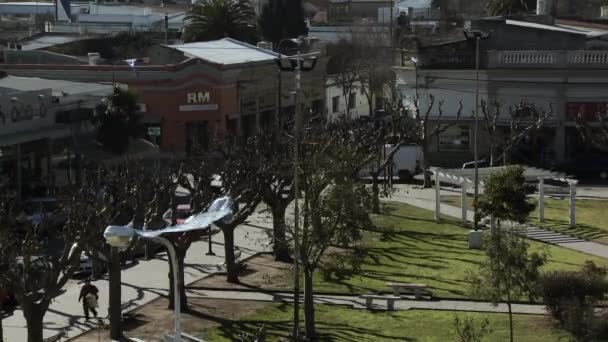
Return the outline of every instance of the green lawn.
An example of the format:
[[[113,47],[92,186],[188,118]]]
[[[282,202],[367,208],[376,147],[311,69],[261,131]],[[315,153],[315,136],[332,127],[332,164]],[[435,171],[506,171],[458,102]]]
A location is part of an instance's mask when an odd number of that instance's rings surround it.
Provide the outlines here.
[[[470,286],[465,280],[467,272],[476,270],[485,256],[482,251],[468,249],[467,236],[469,230],[458,226],[457,221],[444,221],[438,224],[433,219],[433,212],[401,204],[389,204],[387,214],[375,216],[374,221],[378,227],[378,231],[365,233],[365,240],[369,253],[363,265],[362,273],[349,278],[325,280],[319,272],[314,275],[314,286],[316,291],[363,293],[388,291],[384,283],[391,281],[423,283],[429,286],[435,297],[467,297]],[[588,259],[608,267],[608,261],[569,249],[532,242],[532,249],[546,249],[550,254],[550,260],[543,270],[576,269]],[[287,288],[291,281],[291,274],[284,274],[277,279],[276,287]]]
[[[561,199],[545,198],[545,222],[541,223],[538,220],[538,209],[533,212],[530,216],[531,220],[531,224],[544,227],[555,231],[559,231],[582,238],[602,243],[608,244],[608,223],[606,211],[608,208],[608,201],[604,200],[576,200],[575,204],[576,208],[576,227],[572,228],[569,227],[569,198]],[[460,207],[460,196],[442,196],[441,202]],[[467,199],[467,205],[471,210],[473,200],[470,195]],[[538,199],[531,199],[536,203]]]
[[[473,317],[477,323],[488,317],[493,332],[484,341],[508,341],[508,315],[502,314],[468,313],[445,311],[413,310],[388,312],[384,311],[375,312],[324,305],[315,305],[316,313],[317,330],[320,336],[319,341],[338,341],[360,342],[433,341],[442,342],[459,340],[453,323],[455,317]],[[227,321],[220,327],[199,333],[199,336],[209,341],[239,341],[239,335],[244,332],[253,332],[263,324],[268,332],[267,341],[286,341],[291,330],[292,308],[290,304],[272,304],[241,321]],[[557,329],[547,316],[515,315],[514,323],[515,341],[553,342],[571,340],[566,332]]]

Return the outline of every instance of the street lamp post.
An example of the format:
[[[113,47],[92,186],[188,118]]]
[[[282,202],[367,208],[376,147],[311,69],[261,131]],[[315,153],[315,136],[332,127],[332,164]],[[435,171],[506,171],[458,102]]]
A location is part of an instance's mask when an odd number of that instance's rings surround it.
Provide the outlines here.
[[[476,79],[475,105],[474,126],[474,180],[474,196],[473,207],[475,214],[477,210],[479,192],[479,172],[478,161],[479,157],[478,152],[479,109],[479,83],[480,61],[480,41],[488,39],[490,37],[490,33],[485,33],[478,30],[474,30],[472,31],[464,31],[465,37],[469,40],[475,40],[475,57]],[[474,215],[473,228],[475,232],[479,230],[478,224],[479,224],[477,215]]]
[[[177,254],[173,245],[169,240],[161,236],[161,234],[170,233],[181,233],[194,230],[199,230],[208,227],[215,222],[229,218],[231,216],[233,203],[229,197],[221,197],[212,203],[207,212],[191,216],[183,224],[173,226],[159,230],[151,231],[145,231],[134,229],[130,225],[124,226],[108,226],[104,232],[104,236],[107,242],[111,247],[114,252],[121,248],[126,248],[130,243],[133,238],[137,237],[150,240],[158,243],[166,247],[173,272],[174,296],[174,333],[173,340],[176,342],[181,342],[181,325],[180,280],[178,274],[178,263]]]
[[[303,69],[307,71],[312,70],[316,63],[316,58],[312,57],[312,64],[305,67],[302,63],[300,51],[301,39],[285,39],[280,42],[278,46],[279,54],[277,61],[280,70],[294,71],[295,82],[294,97],[294,118],[295,122],[294,129],[294,155],[293,166],[294,180],[293,184],[294,192],[294,255],[295,253],[294,262],[294,325],[292,335],[296,340],[299,335],[299,271],[299,178],[299,151],[300,129],[300,117],[298,107],[298,95],[301,88],[301,72]],[[282,43],[286,41],[290,41],[297,44],[297,52],[294,66],[293,59],[284,59],[280,53]],[[289,66],[283,65],[283,60],[289,60]]]
[[[211,224],[208,228],[208,251],[206,254],[206,255],[210,256],[214,256],[217,255],[213,252],[212,247],[212,227]]]

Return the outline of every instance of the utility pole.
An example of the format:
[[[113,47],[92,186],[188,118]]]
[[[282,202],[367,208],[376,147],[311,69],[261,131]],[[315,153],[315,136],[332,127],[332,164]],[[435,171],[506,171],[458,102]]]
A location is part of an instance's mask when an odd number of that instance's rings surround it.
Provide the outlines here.
[[[164,19],[164,40],[165,44],[168,44],[168,14],[165,14]]]
[[[479,170],[478,159],[479,159],[478,148],[479,112],[479,84],[480,62],[480,41],[488,39],[490,37],[490,33],[486,33],[476,30],[474,31],[464,31],[465,37],[469,40],[475,40],[475,59],[476,79],[475,108],[473,140],[474,146],[474,195],[473,208],[475,213],[477,212],[479,191]],[[474,215],[473,228],[477,232],[479,229],[479,224],[477,215]]]
[[[297,341],[299,337],[299,314],[300,282],[300,274],[299,259],[300,255],[299,246],[300,227],[299,208],[299,156],[301,121],[298,105],[299,93],[301,89],[301,74],[302,70],[307,71],[314,69],[316,62],[316,57],[308,58],[313,62],[310,65],[302,64],[300,49],[302,41],[299,39],[287,39],[281,41],[277,48],[280,57],[276,60],[281,70],[294,71],[295,82],[294,97],[294,137],[295,141],[294,146],[293,175],[294,181],[293,185],[294,195],[294,230],[293,234],[294,246],[294,300],[293,327],[292,336]],[[290,66],[284,66],[282,62],[281,49],[281,44],[286,41],[291,41],[297,44],[296,62],[294,66],[288,58]]]
[[[298,43],[297,60],[295,71],[294,115],[295,122],[294,129],[294,136],[295,140],[294,149],[294,229],[294,251],[295,255],[294,290],[294,327],[293,336],[297,339],[299,335],[299,296],[300,290],[299,271],[299,259],[300,255],[299,248],[299,152],[300,130],[300,117],[298,107],[298,94],[300,90],[301,83],[300,52],[300,48]]]

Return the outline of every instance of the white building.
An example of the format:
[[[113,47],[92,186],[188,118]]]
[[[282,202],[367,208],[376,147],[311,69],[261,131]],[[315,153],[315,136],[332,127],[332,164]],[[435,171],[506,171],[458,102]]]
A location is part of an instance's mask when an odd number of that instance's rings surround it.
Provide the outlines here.
[[[534,104],[536,108],[552,113],[543,127],[528,135],[520,146],[513,150],[513,158],[534,165],[548,167],[576,157],[587,148],[580,140],[576,125],[577,115],[594,125],[595,113],[608,105],[608,50],[589,50],[589,46],[598,47],[608,40],[608,31],[586,29],[582,27],[566,27],[493,18],[489,20],[494,34],[486,41],[482,41],[480,58],[479,89],[480,102],[485,101],[491,116],[498,102],[501,113],[497,124],[507,131],[511,123],[510,110],[522,101]],[[412,99],[418,94],[422,114],[430,107],[429,95],[433,95],[436,99],[431,111],[431,119],[437,119],[441,102],[442,122],[456,123],[429,143],[429,158],[433,165],[455,167],[473,159],[472,121],[475,110],[476,82],[474,43],[465,41],[422,48],[418,51],[417,64],[396,68],[398,86],[402,95],[412,108]],[[486,157],[488,152],[488,138],[483,117],[483,112],[480,107],[480,157]],[[482,20],[477,27],[488,31],[487,22]],[[461,118],[455,122],[461,104]]]
[[[360,83],[356,82],[353,86],[350,92],[345,93],[341,85],[335,81],[330,77],[326,82],[326,107],[325,109],[328,120],[333,121],[341,117],[353,119],[359,118],[363,116],[369,116],[370,107],[367,98],[361,90]]]

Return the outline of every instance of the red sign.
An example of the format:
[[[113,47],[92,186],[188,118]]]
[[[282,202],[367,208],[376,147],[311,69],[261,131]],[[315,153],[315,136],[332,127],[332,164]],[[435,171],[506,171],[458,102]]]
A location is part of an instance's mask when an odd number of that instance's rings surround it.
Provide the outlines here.
[[[597,113],[606,113],[608,110],[608,102],[569,102],[566,106],[567,120],[570,121],[582,120],[585,121],[597,121]]]

